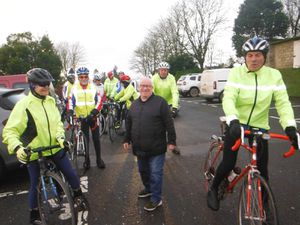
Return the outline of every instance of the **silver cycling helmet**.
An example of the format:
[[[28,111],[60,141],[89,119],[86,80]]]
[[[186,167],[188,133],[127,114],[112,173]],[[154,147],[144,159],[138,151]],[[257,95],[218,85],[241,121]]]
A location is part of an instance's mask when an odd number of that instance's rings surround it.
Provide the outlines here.
[[[158,69],[168,69],[169,71],[170,67],[169,63],[165,62],[161,62],[160,64],[159,62]]]
[[[261,38],[257,36],[253,36],[255,37],[251,38],[244,43],[242,47],[242,49],[245,55],[249,52],[252,52],[257,51],[261,52],[266,56],[269,50],[269,44],[266,40]]]

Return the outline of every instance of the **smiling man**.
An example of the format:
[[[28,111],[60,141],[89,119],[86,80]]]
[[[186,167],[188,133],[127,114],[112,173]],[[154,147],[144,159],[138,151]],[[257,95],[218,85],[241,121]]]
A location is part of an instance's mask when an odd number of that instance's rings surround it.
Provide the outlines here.
[[[225,133],[223,159],[217,170],[211,187],[207,197],[207,203],[210,208],[217,211],[219,208],[218,189],[219,185],[234,167],[237,159],[237,151],[232,151],[231,148],[235,142],[241,135],[241,125],[246,129],[250,129],[254,128],[259,129],[262,133],[267,133],[270,128],[269,123],[269,110],[271,104],[274,100],[276,109],[280,118],[280,123],[295,148],[298,149],[299,137],[296,128],[296,122],[287,91],[280,72],[278,70],[265,66],[266,59],[269,48],[269,43],[265,40],[256,36],[245,42],[242,48],[244,53],[245,60],[245,64],[239,67],[233,68],[230,73],[227,83],[224,90],[223,109],[226,116],[227,127]],[[257,167],[263,177],[268,181],[268,141],[261,138],[258,140],[257,153]]]
[[[173,150],[176,144],[176,134],[173,120],[169,111],[168,103],[161,97],[153,95],[153,86],[152,81],[148,78],[145,77],[140,79],[140,97],[131,104],[126,121],[126,132],[123,146],[126,151],[129,149],[129,144],[132,144],[133,154],[137,156],[139,172],[144,186],[144,189],[139,192],[138,197],[143,198],[150,197],[150,201],[145,205],[144,209],[147,211],[152,211],[163,204],[161,196],[162,192],[163,173],[163,169],[165,158],[166,149]]]

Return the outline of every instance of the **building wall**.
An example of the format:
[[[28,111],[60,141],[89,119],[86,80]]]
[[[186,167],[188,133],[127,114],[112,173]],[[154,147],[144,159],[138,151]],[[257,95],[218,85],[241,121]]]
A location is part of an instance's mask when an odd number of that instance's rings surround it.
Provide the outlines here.
[[[269,66],[280,69],[281,68],[293,68],[294,64],[294,41],[291,40],[286,42],[271,44],[270,49],[270,50],[266,64]]]
[[[293,65],[294,64],[293,68],[300,68],[300,40],[296,40],[294,43],[294,61]]]

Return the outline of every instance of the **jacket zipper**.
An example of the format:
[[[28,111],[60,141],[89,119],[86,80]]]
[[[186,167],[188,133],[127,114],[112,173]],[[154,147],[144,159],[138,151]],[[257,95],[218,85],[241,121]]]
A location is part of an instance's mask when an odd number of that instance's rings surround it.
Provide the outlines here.
[[[48,115],[45,109],[44,104],[44,100],[42,100],[42,106],[44,110],[46,116],[48,127],[49,136],[50,140],[49,146],[50,146],[52,142],[51,138],[50,125]],[[51,151],[52,153],[52,150]]]
[[[257,75],[255,72],[255,93],[254,102],[250,113],[248,118],[247,125],[248,127],[250,122],[252,115],[252,114],[256,105],[257,97],[257,88],[258,86]]]

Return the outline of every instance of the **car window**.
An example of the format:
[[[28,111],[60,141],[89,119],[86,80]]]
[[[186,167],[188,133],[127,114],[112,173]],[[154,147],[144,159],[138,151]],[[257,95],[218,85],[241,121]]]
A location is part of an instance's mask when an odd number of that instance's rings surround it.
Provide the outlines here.
[[[198,81],[201,81],[201,76],[198,76]]]
[[[194,76],[190,77],[190,79],[191,80],[195,81],[197,79],[195,78],[197,77]]]
[[[29,87],[28,83],[14,83],[13,86],[13,88],[29,88]]]
[[[184,81],[186,78],[186,76],[181,76],[179,79],[180,81]]]

